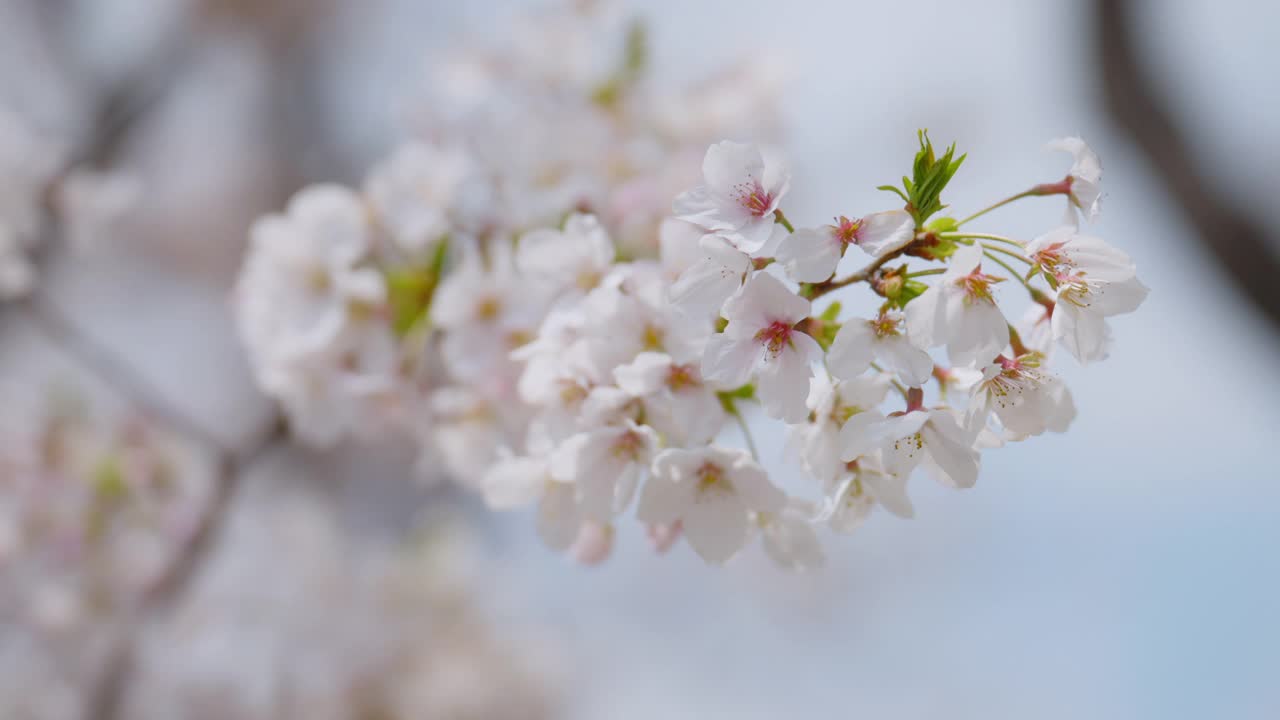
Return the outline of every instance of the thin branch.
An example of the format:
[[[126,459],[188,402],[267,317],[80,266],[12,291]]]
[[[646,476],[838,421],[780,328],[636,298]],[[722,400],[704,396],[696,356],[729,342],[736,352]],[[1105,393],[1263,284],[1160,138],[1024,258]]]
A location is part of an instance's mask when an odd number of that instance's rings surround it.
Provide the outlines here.
[[[807,286],[805,296],[811,300],[838,289],[869,280],[881,267],[904,253],[911,243],[907,245],[878,258],[860,270],[844,278],[838,279],[833,279]]]
[[[1099,77],[1113,121],[1122,128],[1156,171],[1158,177],[1195,232],[1195,237],[1229,275],[1233,286],[1270,321],[1274,328],[1280,331],[1280,259],[1273,248],[1280,247],[1280,239],[1269,233],[1269,226],[1231,200],[1197,161],[1196,143],[1188,139],[1165,98],[1158,93],[1149,70],[1145,68],[1136,45],[1136,4],[1127,0],[1095,0],[1095,29],[1100,47]]]

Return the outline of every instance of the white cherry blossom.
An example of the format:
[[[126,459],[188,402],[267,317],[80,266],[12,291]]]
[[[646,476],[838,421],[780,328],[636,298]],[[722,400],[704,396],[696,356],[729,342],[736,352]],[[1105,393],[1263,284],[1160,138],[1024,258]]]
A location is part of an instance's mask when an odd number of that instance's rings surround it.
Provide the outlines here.
[[[979,457],[972,440],[958,422],[952,411],[945,408],[915,410],[863,425],[847,423],[842,430],[840,440],[845,460],[852,461],[875,450],[882,450],[885,470],[905,479],[924,462],[944,484],[960,488],[972,487],[976,482],[979,466]]]
[[[557,479],[574,485],[576,498],[583,517],[604,524],[628,506],[638,485],[645,475],[658,445],[657,434],[649,427],[627,422],[623,425],[594,428],[569,437],[550,456],[550,473]]]
[[[828,523],[833,531],[843,534],[852,533],[860,527],[876,506],[880,506],[895,516],[905,519],[914,518],[914,508],[906,491],[907,477],[888,473],[884,468],[878,451],[848,462],[839,481],[831,485],[834,489],[831,497]]]
[[[461,263],[444,281],[437,290],[430,309],[432,319],[443,332],[442,353],[446,366],[456,379],[475,379],[505,372],[509,365],[511,351],[527,343],[532,337],[545,311],[547,295],[516,270],[509,246],[504,242],[490,246],[487,257],[475,250],[467,250]]]
[[[567,550],[577,538],[582,521],[574,495],[574,485],[556,479],[550,472],[546,458],[523,456],[506,456],[494,463],[484,475],[481,485],[486,504],[493,509],[504,510],[538,504],[538,532],[543,541],[553,550]]]
[[[807,423],[792,426],[792,432],[805,470],[825,485],[833,484],[844,472],[845,461],[842,457],[841,428],[855,417],[866,415],[862,421],[883,419],[883,415],[875,409],[883,402],[889,388],[888,376],[860,377],[845,381],[833,381],[826,373],[818,372],[812,380],[808,403],[812,416]]]
[[[1100,185],[1102,174],[1101,162],[1098,157],[1080,137],[1065,137],[1053,140],[1048,145],[1048,149],[1070,153],[1073,157],[1073,163],[1068,175],[1068,194],[1070,207],[1076,208],[1090,221],[1095,220],[1100,211],[1101,203],[1101,194]]]
[[[758,146],[725,141],[708,147],[703,163],[703,183],[676,198],[673,208],[676,216],[726,238],[742,251],[749,253],[757,252],[767,244],[773,232],[775,221],[774,214],[790,186],[790,173],[781,162],[765,155]]]
[[[973,388],[967,423],[971,431],[986,424],[988,417],[994,413],[1004,427],[1018,438],[1039,435],[1046,431],[1065,432],[1075,416],[1076,410],[1069,390],[1058,376],[1047,373],[1040,368],[1041,356],[1034,354],[1012,359],[1001,356],[983,370],[983,377]]]
[[[410,142],[373,168],[365,181],[364,193],[380,224],[403,251],[418,254],[424,253],[461,224],[465,227],[475,224],[473,218],[485,200],[483,186],[473,177],[476,171],[473,159],[459,147],[444,148],[419,142]]]
[[[710,235],[702,238],[699,244],[703,254],[701,258],[684,270],[672,286],[669,293],[672,305],[685,313],[697,317],[718,318],[726,301],[741,288],[752,269],[753,263],[748,255],[736,249],[726,240],[718,236]]]
[[[1027,254],[1057,285],[1057,299],[1051,320],[1054,335],[1082,364],[1097,361],[1107,357],[1110,333],[1105,317],[1136,311],[1149,292],[1136,276],[1136,268],[1128,255],[1114,248],[1099,238],[1081,234],[1069,225],[1056,229],[1031,241],[1026,248]]]
[[[985,274],[982,270],[983,256],[981,246],[962,246],[952,257],[949,266],[938,282],[908,304],[905,311],[906,324],[911,337],[925,347],[945,345],[952,363],[958,365],[985,365],[1005,348],[1009,340],[1008,325],[993,296],[994,284],[1004,279]]]
[[[850,319],[841,326],[827,356],[827,367],[835,376],[845,379],[852,379],[861,375],[869,369],[873,361],[878,362],[894,373],[909,387],[923,386],[930,377],[934,363],[927,352],[913,344],[902,313],[894,310],[883,310],[874,320]]]
[[[740,386],[755,378],[757,394],[769,415],[789,422],[800,422],[807,414],[806,401],[813,362],[821,358],[822,350],[813,338],[794,327],[809,315],[810,303],[789,290],[769,273],[757,273],[725,304],[724,315],[729,321],[723,332],[715,335],[708,341],[702,365],[703,377],[731,388]]]
[[[584,293],[596,287],[613,266],[616,254],[613,243],[595,216],[574,214],[567,219],[563,230],[541,229],[527,233],[518,240],[516,255],[516,265],[520,272],[533,282],[550,286],[556,289],[571,288]]]
[[[874,258],[900,248],[914,239],[915,225],[910,214],[902,210],[893,210],[869,215],[853,220],[843,216],[837,219],[837,224],[798,230],[781,242],[775,257],[785,268],[789,277],[798,282],[822,282],[831,277],[848,247],[855,244]]]
[[[761,530],[762,546],[770,558],[783,568],[799,571],[819,569],[825,565],[825,558],[812,519],[816,513],[811,503],[791,498],[780,512],[758,512],[755,519]]]
[[[653,463],[653,476],[643,489],[636,516],[643,522],[652,525],[667,525],[679,521],[690,546],[706,561],[713,564],[722,564],[743,548],[748,538],[752,513],[779,513],[787,503],[787,497],[770,482],[766,473],[745,451],[714,446],[693,449],[667,449],[658,454]]]
[[[280,386],[281,365],[312,354],[330,352],[352,320],[376,312],[386,298],[383,278],[376,270],[360,265],[370,249],[369,228],[358,196],[338,186],[314,186],[301,190],[290,202],[286,215],[271,215],[256,222],[252,230],[252,247],[236,288],[238,319],[242,337],[251,350],[259,380],[269,387]]]
[[[642,352],[630,363],[620,366],[613,371],[619,388],[634,397],[643,399],[645,420],[663,435],[669,445],[691,446],[708,443],[720,431],[726,419],[726,413],[714,390],[703,381],[699,368],[694,363],[678,364],[668,355],[662,353]]]

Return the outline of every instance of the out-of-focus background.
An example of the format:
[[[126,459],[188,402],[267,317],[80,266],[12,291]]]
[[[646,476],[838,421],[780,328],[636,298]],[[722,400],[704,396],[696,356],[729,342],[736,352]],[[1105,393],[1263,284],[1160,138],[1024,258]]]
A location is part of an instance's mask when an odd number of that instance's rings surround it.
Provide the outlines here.
[[[1280,181],[1278,4],[1248,0],[1045,2],[628,2],[649,24],[655,73],[676,83],[748,54],[782,68],[783,144],[796,167],[788,215],[809,225],[880,200],[873,188],[905,173],[919,126],[970,154],[947,200],[965,210],[1062,175],[1065,159],[1041,149],[1048,138],[1080,133],[1104,159],[1106,199],[1097,232],[1132,255],[1152,294],[1138,313],[1116,319],[1113,356],[1098,366],[1061,365],[1081,412],[1072,430],[985,454],[979,486],[961,493],[916,482],[917,519],[905,522],[879,512],[855,537],[828,539],[828,568],[799,577],[774,568],[756,548],[723,569],[709,568],[685,547],[657,558],[639,536],[622,536],[610,563],[586,569],[542,548],[526,515],[489,515],[461,492],[415,482],[399,451],[361,445],[320,453],[277,443],[243,458],[274,425],[272,405],[255,390],[234,331],[227,299],[251,223],[308,181],[355,181],[405,133],[411,100],[433,55],[525,2],[408,0],[3,0],[0,4],[0,107],[39,129],[50,158],[77,152],[101,172],[55,202],[84,204],[73,217],[103,217],[42,263],[38,302],[0,306],[0,412],[11,427],[51,385],[76,387],[99,412],[139,411],[120,377],[199,425],[187,445],[225,450],[237,479],[222,524],[204,538],[201,562],[158,618],[131,620],[103,638],[25,636],[14,617],[0,618],[0,708],[4,717],[233,718],[458,717],[689,718],[853,715],[888,718],[1272,718],[1280,716],[1280,473],[1273,453],[1280,436],[1277,247],[1272,204]],[[411,572],[389,567],[380,549],[418,522],[423,508],[450,531]],[[393,612],[421,639],[351,672]],[[1033,201],[1004,210],[998,221],[1013,234],[1034,236],[1052,211]],[[354,716],[335,709],[364,692],[380,697]],[[780,442],[764,446],[766,462],[782,463]]]

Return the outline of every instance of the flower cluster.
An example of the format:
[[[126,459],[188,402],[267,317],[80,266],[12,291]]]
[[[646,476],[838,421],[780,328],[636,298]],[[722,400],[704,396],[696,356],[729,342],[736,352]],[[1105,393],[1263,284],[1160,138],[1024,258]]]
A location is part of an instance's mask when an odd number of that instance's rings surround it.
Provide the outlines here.
[[[942,194],[964,163],[953,147],[938,153],[924,132],[910,173],[885,206],[839,215],[828,225],[794,228],[783,209],[792,185],[787,166],[772,148],[726,141],[707,145],[707,127],[744,112],[756,95],[700,90],[672,106],[643,78],[644,36],[632,29],[621,44],[623,62],[596,73],[584,17],[571,13],[529,25],[520,42],[474,61],[446,65],[449,116],[432,118],[430,140],[414,142],[374,169],[361,192],[334,186],[309,187],[295,197],[286,213],[258,222],[238,290],[241,329],[261,385],[282,403],[298,436],[323,445],[354,434],[400,431],[421,441],[424,461],[439,462],[496,508],[537,505],[539,533],[548,545],[592,563],[609,556],[618,517],[633,510],[660,551],[682,538],[709,563],[726,562],[757,536],[778,563],[803,569],[822,562],[816,528],[853,531],[876,505],[905,518],[914,513],[905,486],[921,466],[950,487],[971,487],[978,477],[981,450],[1067,427],[1076,413],[1072,396],[1047,365],[1057,343],[1085,364],[1105,358],[1111,337],[1106,318],[1135,310],[1147,294],[1128,256],[1078,227],[1099,212],[1101,163],[1079,138],[1055,141],[1075,159],[1064,180],[1041,184],[962,219],[945,215]],[[977,219],[1010,202],[1037,195],[1066,197],[1070,222],[1029,241],[969,229]],[[793,456],[817,490],[787,491],[768,474],[750,436],[749,414],[762,414],[785,426]],[[879,304],[861,315],[846,313],[834,295],[865,284]],[[1025,289],[1030,308],[1016,327],[1008,321],[1010,285]],[[682,170],[694,144],[705,149],[700,174]],[[548,41],[574,52],[539,53]]]
[[[0,604],[6,615],[46,632],[65,633],[94,626],[98,620],[118,617],[161,579],[176,549],[193,530],[197,515],[213,486],[209,467],[199,455],[138,419],[116,424],[92,416],[72,402],[52,402],[45,418],[20,432],[6,432],[0,458]]]
[[[962,228],[975,218],[937,217],[941,192],[962,163],[951,148],[940,159],[923,133],[913,177],[897,190],[906,207],[837,219],[833,225],[795,230],[780,207],[791,185],[786,166],[755,146],[722,141],[706,151],[702,183],[678,197],[664,230],[661,259],[602,264],[609,253],[595,221],[576,215],[558,232],[539,231],[518,239],[515,255],[541,258],[523,269],[555,285],[556,304],[534,340],[513,355],[526,363],[520,383],[522,399],[536,410],[523,451],[501,459],[485,477],[485,495],[495,508],[537,501],[543,538],[552,548],[608,542],[614,520],[635,501],[637,517],[664,546],[680,533],[707,562],[720,563],[737,553],[757,530],[768,553],[785,566],[808,567],[821,561],[814,526],[852,531],[876,504],[901,517],[913,515],[906,482],[921,467],[952,488],[972,487],[978,477],[980,450],[1067,427],[1076,413],[1069,390],[1046,367],[1052,341],[1058,341],[1082,363],[1104,358],[1110,335],[1105,318],[1137,309],[1146,293],[1128,256],[1069,224],[1027,242]],[[818,485],[816,499],[789,498],[769,477],[754,452],[723,445],[722,428],[747,402],[757,402],[764,414],[787,425],[799,463]],[[1077,162],[1065,181],[1023,195],[1064,194],[1072,206],[1090,212],[1097,203],[1098,161],[1081,141],[1070,140]],[[863,282],[883,300],[870,317],[844,317],[837,302],[813,309],[828,293]],[[1034,309],[1026,341],[1000,308],[1003,281],[1024,285]],[[865,268],[837,277],[845,255],[865,257]],[[896,258],[916,258],[923,267],[890,266]],[[925,389],[937,384],[936,400],[926,402]],[[946,366],[930,352],[945,350]]]
[[[325,184],[300,190],[284,213],[257,222],[236,291],[238,322],[259,385],[282,404],[296,436],[319,446],[366,434],[408,436],[421,443],[426,472],[443,464],[457,478],[479,478],[499,449],[523,438],[528,417],[517,388],[523,364],[510,354],[536,336],[563,280],[582,293],[596,286],[620,252],[630,257],[656,257],[660,225],[676,193],[696,177],[698,160],[707,143],[722,134],[770,135],[776,115],[767,74],[745,64],[692,87],[667,90],[648,77],[644,26],[624,23],[596,3],[521,17],[499,48],[475,41],[439,63],[414,120],[423,130],[372,169],[360,190]],[[559,266],[550,249],[560,243],[551,231],[573,212],[592,214],[564,231],[585,240],[573,266]]]

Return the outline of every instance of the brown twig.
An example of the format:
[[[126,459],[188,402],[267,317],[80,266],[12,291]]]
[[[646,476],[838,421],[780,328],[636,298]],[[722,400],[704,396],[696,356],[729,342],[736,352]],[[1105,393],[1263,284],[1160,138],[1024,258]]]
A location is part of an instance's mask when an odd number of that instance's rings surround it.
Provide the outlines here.
[[[805,297],[812,300],[838,289],[869,280],[884,265],[905,253],[912,244],[908,243],[908,245],[878,258],[861,269],[844,278],[829,280],[807,286],[804,292]]]
[[[1280,246],[1277,238],[1268,235],[1268,226],[1227,198],[1196,161],[1195,147],[1179,125],[1165,99],[1158,94],[1148,71],[1144,68],[1135,43],[1134,4],[1128,0],[1096,0],[1095,23],[1101,58],[1100,76],[1111,117],[1124,130],[1156,170],[1157,175],[1194,230],[1196,238],[1230,276],[1234,287],[1280,331],[1280,260],[1273,249]]]

